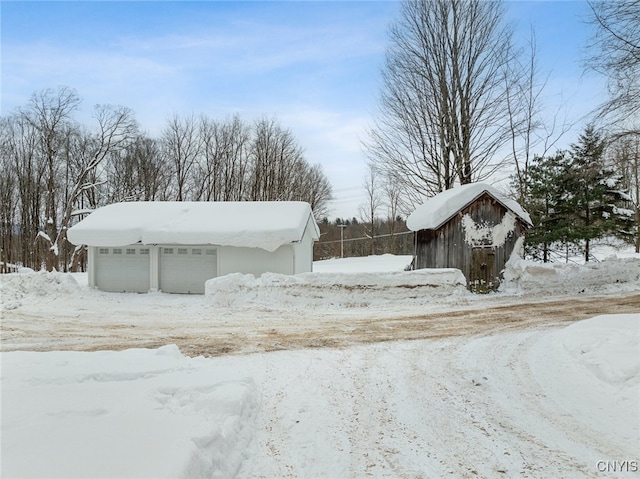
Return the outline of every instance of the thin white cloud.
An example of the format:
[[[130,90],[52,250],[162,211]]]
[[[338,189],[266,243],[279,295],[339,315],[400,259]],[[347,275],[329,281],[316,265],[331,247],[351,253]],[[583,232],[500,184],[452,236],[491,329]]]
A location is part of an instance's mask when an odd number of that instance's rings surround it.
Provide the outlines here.
[[[228,27],[224,30],[213,28],[209,31],[204,29],[186,34],[174,32],[157,36],[124,37],[117,39],[113,46],[118,50],[128,51],[136,55],[161,59],[179,64],[184,68],[207,69],[216,67],[227,74],[258,74],[300,65],[305,63],[319,65],[330,63],[334,64],[358,57],[384,54],[385,40],[362,29],[346,29],[342,26],[323,26],[317,27],[247,23],[240,28]]]
[[[7,105],[17,106],[23,104],[31,93],[40,89],[60,85],[65,85],[76,89],[82,97],[87,96],[97,103],[123,103],[126,99],[140,95],[145,96],[158,89],[163,89],[168,84],[176,84],[180,82],[181,75],[180,71],[165,63],[161,63],[148,58],[130,55],[115,51],[80,50],[44,44],[13,46],[3,50],[3,107]],[[7,92],[12,92],[11,96],[5,96]]]

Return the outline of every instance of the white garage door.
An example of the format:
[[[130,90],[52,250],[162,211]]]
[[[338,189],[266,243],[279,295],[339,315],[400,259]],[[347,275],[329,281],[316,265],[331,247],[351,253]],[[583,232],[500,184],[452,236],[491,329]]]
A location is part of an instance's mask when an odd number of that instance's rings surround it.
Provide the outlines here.
[[[150,289],[150,251],[149,247],[129,246],[116,248],[98,248],[95,258],[96,285],[100,290],[115,292],[132,292],[147,293]]]
[[[203,294],[206,281],[217,276],[217,249],[210,247],[192,247],[164,246],[160,249],[160,288],[163,292],[174,293],[182,293]]]

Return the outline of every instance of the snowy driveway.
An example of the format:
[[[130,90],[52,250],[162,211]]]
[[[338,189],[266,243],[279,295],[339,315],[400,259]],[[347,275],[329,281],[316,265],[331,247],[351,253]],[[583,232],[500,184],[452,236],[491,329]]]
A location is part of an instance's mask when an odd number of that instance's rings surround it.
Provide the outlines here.
[[[401,478],[480,477],[567,478],[602,477],[602,467],[617,467],[616,473],[604,477],[636,477],[640,444],[639,411],[640,372],[632,357],[638,346],[638,315],[622,315],[629,330],[609,328],[610,316],[562,328],[536,328],[469,337],[377,343],[346,348],[287,351],[195,359],[181,355],[175,347],[91,352],[19,352],[2,354],[2,477],[259,478]],[[625,351],[632,368],[620,368],[608,360],[612,351]],[[593,360],[608,374],[593,374]]]
[[[544,350],[555,337],[547,331],[535,330],[487,336],[470,341],[454,338],[445,340],[378,344],[338,351],[307,353],[277,353],[265,361],[265,374],[255,441],[237,477],[403,477],[598,477],[597,461],[636,459],[640,444],[637,409],[631,403],[612,414],[608,425],[594,420],[593,410],[581,406],[612,408],[611,393],[618,385],[604,385],[589,378],[573,383],[572,398],[586,398],[576,404],[565,404],[553,390],[570,378],[559,375],[551,379],[543,372],[548,351],[557,359],[566,359],[562,350]],[[626,423],[621,425],[612,420],[616,414],[626,415]]]

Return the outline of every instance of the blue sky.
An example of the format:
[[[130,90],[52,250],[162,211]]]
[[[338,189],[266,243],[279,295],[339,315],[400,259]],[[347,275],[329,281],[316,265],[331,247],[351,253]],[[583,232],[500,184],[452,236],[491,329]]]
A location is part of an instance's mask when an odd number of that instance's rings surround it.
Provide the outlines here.
[[[375,112],[389,24],[399,12],[399,3],[390,1],[198,1],[95,1],[1,1],[1,111],[3,116],[26,103],[33,92],[63,84],[76,89],[84,102],[77,119],[91,126],[91,111],[94,104],[119,104],[133,109],[142,128],[155,137],[172,114],[202,114],[221,119],[238,112],[246,122],[263,116],[277,118],[283,127],[291,129],[311,163],[321,163],[334,188],[336,197],[332,216],[356,217],[358,204],[364,201],[365,157],[360,146]],[[540,70],[549,75],[544,97],[550,113],[562,102],[570,119],[577,121],[603,98],[602,78],[582,74],[581,61],[590,29],[584,22],[589,6],[582,1],[510,1],[506,4],[508,20],[514,23],[517,41],[526,42],[532,25],[536,32]],[[576,135],[568,134],[565,143],[573,142]],[[577,124],[577,131],[584,126],[584,121]]]

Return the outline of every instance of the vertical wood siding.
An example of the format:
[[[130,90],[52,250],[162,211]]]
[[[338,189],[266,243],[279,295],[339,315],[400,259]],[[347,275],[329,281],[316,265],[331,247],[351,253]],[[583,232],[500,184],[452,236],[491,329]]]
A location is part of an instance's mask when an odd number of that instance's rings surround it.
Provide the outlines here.
[[[507,210],[498,202],[489,195],[485,193],[451,219],[437,230],[421,230],[416,233],[416,254],[415,265],[416,269],[429,268],[456,268],[461,270],[467,279],[467,284],[469,288],[473,280],[472,269],[473,246],[465,241],[465,235],[461,220],[464,215],[468,214],[477,223],[483,223],[493,226],[500,223]],[[502,277],[502,273],[518,238],[524,235],[527,226],[517,218],[514,232],[508,236],[503,246],[494,247],[495,261],[493,269],[497,275],[492,289],[496,289]]]

